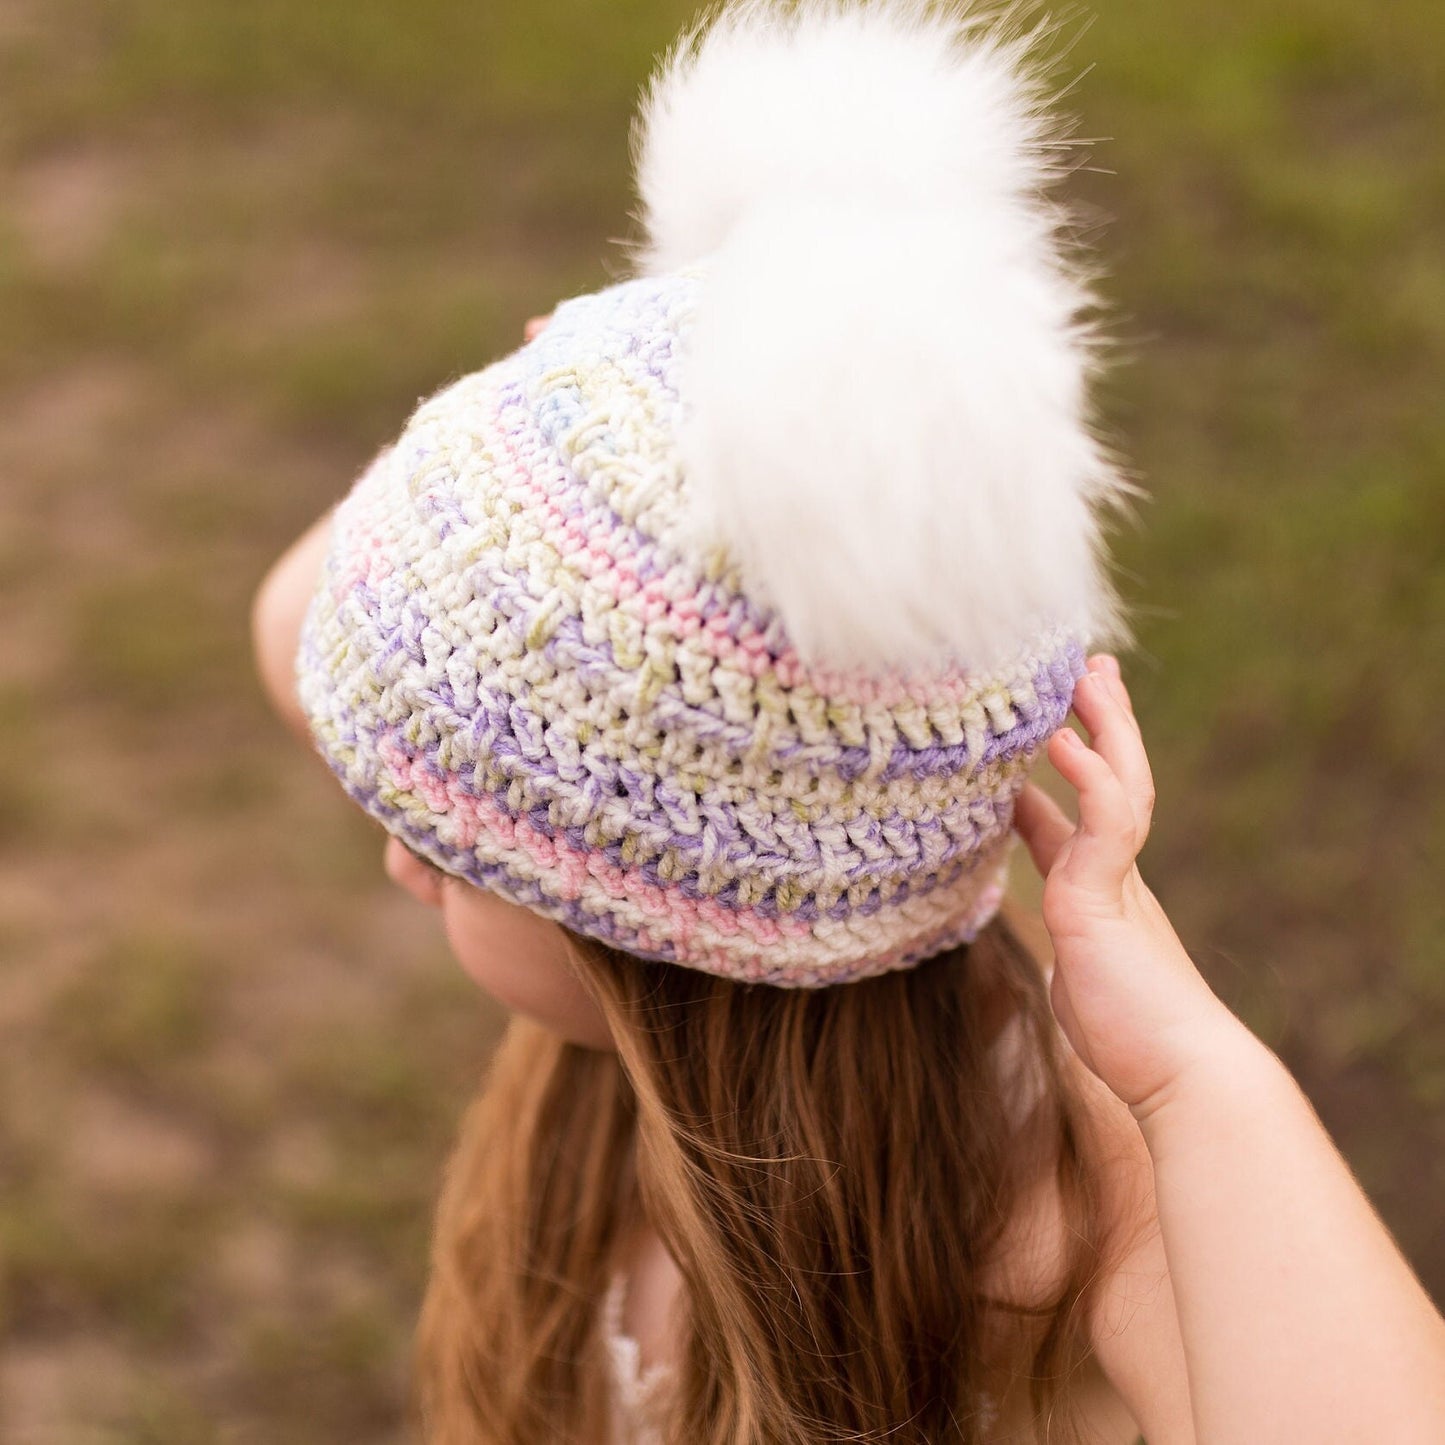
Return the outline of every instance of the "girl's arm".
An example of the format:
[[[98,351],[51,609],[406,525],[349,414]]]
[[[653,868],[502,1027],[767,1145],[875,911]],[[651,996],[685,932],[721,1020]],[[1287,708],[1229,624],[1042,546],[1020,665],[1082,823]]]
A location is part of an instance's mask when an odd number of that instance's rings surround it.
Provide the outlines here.
[[[309,742],[309,730],[295,693],[295,668],[301,628],[307,607],[318,585],[328,544],[332,515],[329,511],[302,535],[273,565],[260,585],[252,604],[251,619],[252,642],[258,674],[269,701],[282,720],[304,741]]]
[[[1276,1056],[1241,1028],[1241,1036],[1202,1056],[1139,1120],[1154,1165],[1157,1205],[1184,1344],[1198,1438],[1202,1442],[1285,1440],[1435,1445],[1445,1442],[1445,1326],[1293,1078]]]
[[[1050,742],[1049,759],[1080,795],[1077,827],[1036,787],[1020,796],[1017,825],[1045,879],[1043,914],[1057,950],[1051,995],[1063,1029],[1084,1063],[1130,1108],[1150,1159],[1162,1241],[1186,1363],[1195,1435],[1202,1445],[1244,1445],[1297,1440],[1319,1445],[1438,1445],[1445,1440],[1445,1325],[1284,1065],[1208,990],[1134,863],[1152,814],[1153,788],[1142,740],[1114,659],[1095,657],[1076,693],[1075,708],[1092,741],[1064,729]]]

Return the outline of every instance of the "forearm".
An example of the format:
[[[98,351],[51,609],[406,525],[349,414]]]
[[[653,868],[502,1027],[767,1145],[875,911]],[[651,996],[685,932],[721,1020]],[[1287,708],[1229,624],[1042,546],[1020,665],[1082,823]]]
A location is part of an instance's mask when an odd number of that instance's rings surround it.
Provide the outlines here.
[[[1197,1437],[1202,1445],[1256,1445],[1262,1441],[1309,1441],[1313,1445],[1438,1445],[1445,1440],[1445,1325],[1324,1130],[1308,1101],[1280,1061],[1240,1025],[1170,1098],[1139,1121],[1154,1164],[1158,1211],[1185,1351]]]
[[[318,585],[330,535],[332,512],[326,513],[272,565],[258,589],[252,605],[251,624],[253,648],[258,676],[269,701],[282,720],[302,741],[309,741],[309,728],[295,693],[295,664],[302,623],[311,598]]]

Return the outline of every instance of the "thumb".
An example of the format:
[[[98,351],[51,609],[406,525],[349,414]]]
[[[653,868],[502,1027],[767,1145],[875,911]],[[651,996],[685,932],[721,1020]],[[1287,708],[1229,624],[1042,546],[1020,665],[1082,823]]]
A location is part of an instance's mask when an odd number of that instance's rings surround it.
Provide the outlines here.
[[[1025,844],[1041,877],[1047,878],[1061,849],[1075,831],[1074,825],[1056,802],[1036,784],[1027,783],[1016,799],[1013,826]]]

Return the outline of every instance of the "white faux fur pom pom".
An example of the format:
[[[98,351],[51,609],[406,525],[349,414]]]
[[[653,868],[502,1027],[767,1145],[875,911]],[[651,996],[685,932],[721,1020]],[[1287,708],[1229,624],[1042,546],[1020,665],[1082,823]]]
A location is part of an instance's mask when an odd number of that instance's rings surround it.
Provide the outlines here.
[[[1065,170],[1056,160],[1062,132],[1027,57],[1030,40],[987,30],[978,15],[918,0],[740,0],[678,44],[654,80],[639,115],[635,151],[647,233],[641,267],[656,274],[700,262],[705,280],[682,368],[686,419],[679,443],[698,534],[725,542],[758,599],[772,605],[804,658],[835,663],[926,665],[947,656],[981,668],[1016,654],[1048,627],[1067,626],[1099,645],[1122,639],[1124,630],[1105,569],[1098,513],[1132,492],[1089,427],[1086,389],[1099,341],[1079,312],[1095,303],[1082,267],[1065,257],[1059,233],[1067,216],[1042,193]]]

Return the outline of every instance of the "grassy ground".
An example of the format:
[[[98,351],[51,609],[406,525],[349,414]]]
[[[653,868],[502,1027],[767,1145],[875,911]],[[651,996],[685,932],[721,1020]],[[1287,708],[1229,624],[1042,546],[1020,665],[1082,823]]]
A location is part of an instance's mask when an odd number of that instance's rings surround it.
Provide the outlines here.
[[[674,0],[475,3],[0,0],[0,587],[8,625],[0,629],[0,1438],[22,1445],[401,1440],[408,1343],[437,1168],[498,1024],[448,962],[439,934],[381,879],[379,836],[266,715],[248,668],[246,605],[269,559],[339,493],[420,396],[514,344],[524,317],[619,274],[627,217],[625,121],[650,57],[692,12]],[[1071,103],[1098,146],[1071,188],[1096,213],[1118,324],[1135,360],[1105,396],[1106,419],[1155,497],[1120,547],[1142,643],[1130,666],[1162,796],[1147,869],[1215,986],[1293,1066],[1427,1285],[1445,1300],[1445,909],[1445,767],[1433,728],[1445,661],[1445,437],[1437,384],[1445,358],[1445,12],[1431,0],[1398,0],[1387,19],[1342,0],[1134,4],[1069,10]]]

